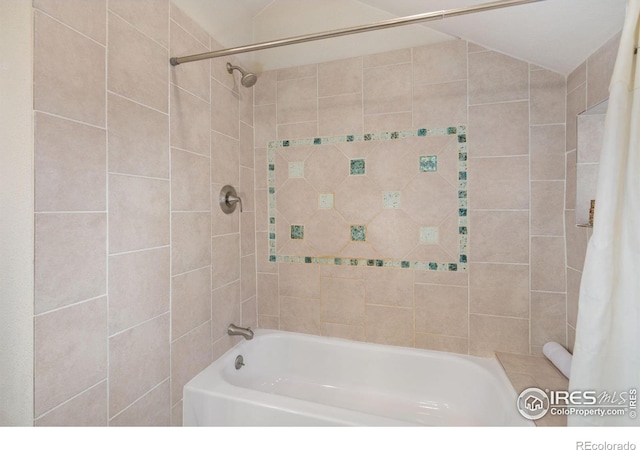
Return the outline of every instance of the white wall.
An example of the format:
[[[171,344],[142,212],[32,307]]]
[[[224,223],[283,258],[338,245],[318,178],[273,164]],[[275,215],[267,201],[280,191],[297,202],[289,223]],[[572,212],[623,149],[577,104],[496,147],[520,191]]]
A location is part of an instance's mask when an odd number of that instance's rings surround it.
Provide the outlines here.
[[[0,134],[2,141],[0,148],[0,377],[0,425],[14,426],[33,425],[33,264],[34,242],[33,226],[34,198],[33,190],[32,75],[33,48],[32,41],[32,13],[31,0],[2,0],[0,5]]]

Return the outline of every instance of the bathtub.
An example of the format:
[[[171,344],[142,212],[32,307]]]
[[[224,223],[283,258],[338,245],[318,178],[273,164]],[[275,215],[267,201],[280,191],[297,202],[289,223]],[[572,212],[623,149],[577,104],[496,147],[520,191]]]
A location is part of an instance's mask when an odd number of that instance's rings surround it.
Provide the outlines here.
[[[269,330],[255,330],[255,337],[234,347],[187,383],[184,388],[183,421],[184,426],[477,426],[529,426],[533,423],[521,417],[516,408],[516,394],[497,360],[432,351],[357,342],[340,339]],[[242,356],[244,365],[235,368],[238,355]]]

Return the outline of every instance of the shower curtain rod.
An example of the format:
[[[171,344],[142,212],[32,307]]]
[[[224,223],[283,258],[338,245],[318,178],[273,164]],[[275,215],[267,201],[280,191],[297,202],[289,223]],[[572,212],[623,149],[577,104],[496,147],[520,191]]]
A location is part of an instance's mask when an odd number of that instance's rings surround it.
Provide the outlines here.
[[[479,12],[537,2],[545,0],[504,0],[448,10],[444,10],[392,19],[371,24],[355,26],[331,31],[315,33],[259,43],[225,49],[181,57],[170,57],[170,64],[176,66],[183,63],[260,50],[319,40],[406,25],[436,20]]]

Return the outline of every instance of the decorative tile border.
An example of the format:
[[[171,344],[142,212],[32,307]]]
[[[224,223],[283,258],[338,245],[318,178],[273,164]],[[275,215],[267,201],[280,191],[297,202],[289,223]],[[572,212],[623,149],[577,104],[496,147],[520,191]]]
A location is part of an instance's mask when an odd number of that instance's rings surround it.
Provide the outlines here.
[[[268,146],[268,208],[269,226],[268,253],[270,262],[277,262],[318,264],[342,266],[367,266],[371,267],[408,268],[416,270],[445,271],[467,271],[469,226],[467,214],[468,208],[467,183],[467,146],[466,125],[441,128],[422,128],[415,130],[386,132],[371,134],[308,138],[304,139],[275,141],[270,142]],[[278,255],[276,251],[276,200],[275,177],[275,152],[277,148],[314,145],[323,145],[350,142],[379,141],[401,139],[413,137],[446,136],[444,135],[457,135],[458,147],[458,223],[459,251],[458,260],[453,262],[437,262],[411,261],[388,259],[373,259],[330,257],[296,256]],[[364,160],[351,160],[351,175],[364,173]],[[429,161],[425,159],[424,164],[435,162],[436,166],[428,165],[430,169],[437,169],[437,159]]]

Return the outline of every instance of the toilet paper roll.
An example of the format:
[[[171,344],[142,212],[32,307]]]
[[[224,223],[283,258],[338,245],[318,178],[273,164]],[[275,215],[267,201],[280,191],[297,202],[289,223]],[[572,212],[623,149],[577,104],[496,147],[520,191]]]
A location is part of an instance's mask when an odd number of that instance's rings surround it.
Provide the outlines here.
[[[543,354],[568,378],[570,378],[572,356],[563,346],[556,342],[548,342],[543,347]]]

